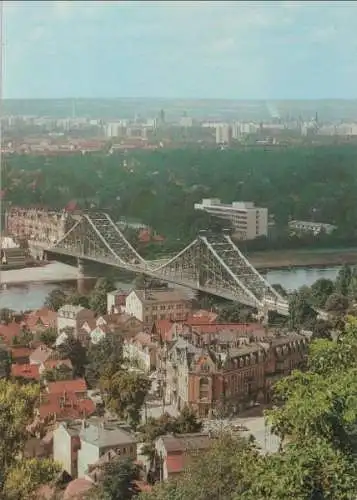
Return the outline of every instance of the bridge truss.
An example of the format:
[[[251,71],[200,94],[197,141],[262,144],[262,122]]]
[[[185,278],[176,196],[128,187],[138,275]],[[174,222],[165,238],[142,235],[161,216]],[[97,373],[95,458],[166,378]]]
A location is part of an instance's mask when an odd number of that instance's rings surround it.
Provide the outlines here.
[[[108,214],[91,212],[83,214],[59,242],[47,249],[53,252],[110,265],[138,273],[143,273],[156,278],[183,285],[190,288],[203,291],[265,311],[273,310],[285,315],[288,314],[288,303],[258,272],[243,255],[235,245],[227,232],[219,235],[214,235],[206,231],[201,231],[196,239],[173,258],[163,263],[145,261],[129,243]]]

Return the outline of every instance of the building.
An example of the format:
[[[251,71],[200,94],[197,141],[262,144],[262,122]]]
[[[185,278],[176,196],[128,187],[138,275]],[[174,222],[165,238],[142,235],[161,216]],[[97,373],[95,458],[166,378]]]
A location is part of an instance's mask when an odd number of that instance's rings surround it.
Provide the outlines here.
[[[186,331],[171,342],[167,344],[167,348],[163,355],[163,366],[166,382],[166,401],[181,409],[186,405],[192,408],[201,418],[205,418],[223,413],[236,413],[256,402],[266,403],[270,401],[272,385],[276,379],[287,375],[294,369],[300,366],[305,357],[308,342],[308,338],[302,335],[294,334],[289,334],[278,337],[267,337],[257,340],[232,334],[232,332],[223,333],[212,342],[207,345],[202,343],[200,339]]]
[[[331,224],[318,222],[309,221],[291,220],[289,223],[289,227],[290,231],[301,233],[308,233],[312,234],[316,236],[320,234],[330,234],[336,230],[337,226]]]
[[[93,320],[95,317],[94,312],[81,306],[75,306],[66,304],[57,311],[57,330],[59,334],[65,330],[68,331],[72,331],[75,336],[77,336],[83,324],[87,321]]]
[[[54,243],[61,239],[69,229],[71,224],[69,214],[65,212],[59,213],[55,211],[50,211],[42,209],[30,208],[32,209],[17,207],[10,207],[5,214],[5,219],[6,229],[8,233],[18,239],[31,240],[36,242],[47,241]]]
[[[116,291],[109,292],[107,295],[107,314],[118,314],[124,312],[125,308],[125,301],[128,294],[128,292],[124,292],[123,290],[114,290]]]
[[[189,464],[193,457],[205,452],[212,446],[212,439],[208,434],[200,433],[186,434],[176,435],[170,434],[158,437],[155,442],[155,457],[156,467],[160,480],[165,481],[174,478],[183,473]]]
[[[126,314],[133,316],[143,323],[145,327],[150,327],[158,320],[168,319],[174,321],[180,321],[185,319],[191,309],[191,301],[183,291],[176,289],[149,289],[145,290],[132,290],[127,297],[125,305]]]
[[[228,124],[220,124],[215,127],[216,135],[216,144],[230,144],[232,137],[232,127]]]
[[[230,223],[233,228],[235,236],[236,236],[243,240],[252,240],[258,237],[268,235],[268,209],[255,207],[254,202],[234,202],[231,204],[224,204],[218,199],[203,199],[201,203],[196,203],[194,206],[195,210],[201,210],[215,217],[226,220]]]
[[[130,458],[136,461],[137,455],[137,447],[136,440],[129,430],[117,421],[89,420],[84,423],[79,433],[80,443],[80,448],[78,452],[78,477],[83,477],[87,472],[89,467],[97,462],[102,455],[112,449],[123,458]]]
[[[157,351],[158,347],[156,342],[153,341],[151,335],[144,333],[139,333],[133,337],[125,339],[123,350],[125,357],[129,360],[131,364],[136,364],[138,368],[148,373],[151,371],[155,370],[157,363]]]

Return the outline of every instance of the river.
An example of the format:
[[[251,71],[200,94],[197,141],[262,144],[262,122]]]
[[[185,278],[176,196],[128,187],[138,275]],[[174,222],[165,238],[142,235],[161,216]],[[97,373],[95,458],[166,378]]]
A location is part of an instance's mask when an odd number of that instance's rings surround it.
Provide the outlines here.
[[[77,269],[60,263],[52,263],[42,268],[8,271],[2,271],[0,277],[0,282],[3,283],[7,282],[6,288],[0,290],[0,308],[9,308],[19,311],[40,308],[43,304],[46,297],[51,290],[59,287],[63,288],[76,285]],[[270,271],[264,275],[270,284],[275,284],[279,283],[287,290],[291,291],[305,285],[311,286],[317,279],[322,278],[335,279],[340,267],[320,268],[300,268]],[[121,280],[118,275],[115,275],[117,288],[130,288],[131,284],[129,279]],[[94,280],[91,277],[84,281],[91,287]],[[97,273],[90,273],[92,277],[98,275]],[[10,276],[6,273],[12,273]]]

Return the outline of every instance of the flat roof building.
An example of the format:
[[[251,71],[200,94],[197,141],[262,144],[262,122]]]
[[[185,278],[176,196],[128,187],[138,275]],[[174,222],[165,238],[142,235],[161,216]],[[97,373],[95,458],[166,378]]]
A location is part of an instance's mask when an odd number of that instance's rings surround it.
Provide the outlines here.
[[[217,198],[213,198],[209,199],[203,199],[201,203],[196,203],[194,206],[195,210],[202,210],[213,216],[229,221],[233,228],[236,236],[243,240],[252,240],[260,236],[267,236],[268,232],[268,209],[256,207],[253,202],[240,202],[236,201],[231,204],[224,204]]]

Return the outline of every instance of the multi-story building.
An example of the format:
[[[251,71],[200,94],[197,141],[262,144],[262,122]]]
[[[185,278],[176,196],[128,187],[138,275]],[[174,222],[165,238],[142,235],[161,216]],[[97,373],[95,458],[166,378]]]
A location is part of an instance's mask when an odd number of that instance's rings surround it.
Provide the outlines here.
[[[291,220],[289,223],[289,229],[292,231],[302,233],[309,233],[314,235],[318,235],[322,233],[330,234],[337,229],[337,226],[331,224],[312,221]]]
[[[151,326],[158,320],[162,320],[166,319],[174,321],[184,320],[191,309],[191,302],[187,295],[182,291],[177,289],[165,289],[161,290],[151,289],[145,290],[132,290],[126,298],[125,309],[126,313],[135,317],[142,322],[145,327]]]
[[[268,337],[259,341],[248,342],[249,340],[228,335],[207,346],[198,345],[186,332],[185,338],[180,337],[170,346],[165,354],[164,370],[166,381],[166,400],[180,409],[187,405],[196,411],[200,417],[208,417],[222,412],[235,413],[255,402],[269,402],[271,395],[271,388],[276,379],[287,375],[294,369],[300,366],[305,357],[308,340],[304,335],[290,334],[279,337]]]
[[[228,124],[221,124],[223,125],[218,125],[216,128],[216,144],[230,144],[232,137],[232,127]]]
[[[203,199],[201,203],[195,203],[194,207],[195,209],[204,211],[213,216],[229,221],[234,230],[236,236],[243,240],[251,240],[261,236],[267,236],[268,232],[268,209],[255,207],[254,203],[250,202],[234,202],[231,204],[223,204],[219,199],[213,198],[215,199]]]
[[[86,321],[92,321],[95,317],[94,313],[90,310],[80,306],[75,306],[68,304],[66,304],[57,311],[57,330],[59,334],[65,330],[68,331],[72,331],[75,336],[77,336],[81,328]]]
[[[58,212],[32,208],[28,209],[19,207],[10,207],[5,214],[5,220],[7,232],[11,235],[19,239],[33,240],[37,242],[48,241],[54,243],[63,237],[70,227],[71,223],[69,214],[65,212],[60,213]]]

